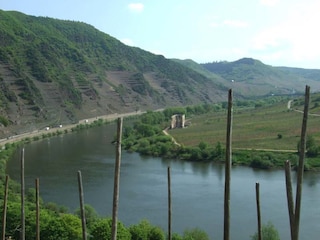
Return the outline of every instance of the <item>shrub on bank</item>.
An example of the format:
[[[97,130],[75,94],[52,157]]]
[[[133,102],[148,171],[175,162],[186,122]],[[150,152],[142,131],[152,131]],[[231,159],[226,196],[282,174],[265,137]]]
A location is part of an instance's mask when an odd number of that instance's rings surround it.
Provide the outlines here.
[[[268,222],[267,225],[263,225],[262,228],[262,239],[265,240],[280,240],[280,238],[279,234],[277,230],[271,222]],[[259,238],[258,233],[255,233],[252,237],[251,235],[251,240],[258,240]]]

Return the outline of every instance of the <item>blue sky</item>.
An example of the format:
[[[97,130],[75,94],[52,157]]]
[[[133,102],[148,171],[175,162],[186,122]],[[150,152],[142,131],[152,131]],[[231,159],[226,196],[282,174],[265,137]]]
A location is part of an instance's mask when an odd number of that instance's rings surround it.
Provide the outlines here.
[[[168,58],[191,59],[199,63],[218,61],[234,61],[244,57],[252,57],[272,66],[284,66],[320,69],[320,34],[319,30],[320,16],[320,0],[244,0],[240,1],[234,0],[139,0],[135,1],[125,0],[62,0],[49,1],[39,0],[0,0],[0,10],[16,10],[30,15],[51,17],[59,19],[75,20],[85,22],[131,46],[135,46],[154,53],[163,55]]]

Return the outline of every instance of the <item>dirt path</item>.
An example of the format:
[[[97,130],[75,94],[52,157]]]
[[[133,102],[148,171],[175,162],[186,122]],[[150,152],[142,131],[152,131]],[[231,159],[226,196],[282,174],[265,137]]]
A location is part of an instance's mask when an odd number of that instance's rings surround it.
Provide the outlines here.
[[[291,153],[295,153],[298,151],[296,150],[283,150],[279,149],[281,150],[273,149],[260,149],[256,148],[258,149],[254,148],[232,148],[235,150],[252,150],[257,151],[272,152],[284,152]]]
[[[302,110],[292,109],[291,106],[293,100],[289,100],[287,104],[287,108],[290,110],[301,113],[303,113],[303,111]],[[320,117],[320,114],[315,114],[309,113],[310,116],[315,116]]]
[[[166,131],[170,128],[167,128],[163,130],[163,133],[168,136],[171,137],[172,140],[175,145],[180,146],[182,145],[178,143],[174,138],[175,137],[173,137]]]

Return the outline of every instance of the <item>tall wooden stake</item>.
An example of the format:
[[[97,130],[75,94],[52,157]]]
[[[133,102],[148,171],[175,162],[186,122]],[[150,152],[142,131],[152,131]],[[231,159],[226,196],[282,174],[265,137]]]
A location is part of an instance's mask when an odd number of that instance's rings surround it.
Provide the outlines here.
[[[3,208],[2,225],[2,240],[5,240],[6,226],[6,222],[7,206],[8,189],[8,185],[9,177],[10,176],[6,175],[5,182],[4,200],[3,204]]]
[[[256,197],[257,213],[258,229],[258,239],[261,240],[262,240],[262,227],[261,220],[260,203],[260,186],[258,182],[256,184]]]
[[[232,146],[231,142],[232,132],[232,89],[229,89],[228,96],[228,109],[227,124],[226,145],[226,150],[225,171],[225,184],[224,205],[224,240],[229,240],[230,238],[230,181],[231,179],[230,175],[232,158]]]
[[[84,203],[84,195],[83,191],[82,178],[81,171],[78,171],[78,184],[79,190],[80,208],[81,215],[82,229],[82,239],[85,240],[87,239],[86,226],[85,208]]]
[[[117,223],[118,213],[119,193],[119,186],[120,176],[121,156],[121,150],[122,130],[122,126],[123,122],[122,118],[118,118],[117,131],[116,153],[115,171],[114,176],[114,185],[113,200],[113,204],[112,225],[112,240],[116,240],[117,238]]]
[[[171,178],[170,167],[167,168],[168,185],[168,240],[171,240],[172,239],[171,224],[172,209],[171,200]]]
[[[305,101],[303,119],[301,133],[301,142],[300,146],[299,163],[297,175],[297,181],[296,196],[295,215],[295,228],[294,239],[297,240],[299,239],[299,235],[300,213],[301,205],[302,187],[303,177],[304,167],[304,163],[306,147],[306,136],[307,124],[309,107],[310,91],[310,87],[306,85],[305,92]]]
[[[24,148],[22,148],[21,155],[21,227],[20,240],[25,240],[25,203],[24,199],[25,193],[25,187],[24,170]]]
[[[294,231],[295,226],[294,228],[295,221],[294,210],[293,193],[292,190],[291,171],[291,165],[289,160],[288,159],[285,163],[285,170],[286,186],[287,198],[289,217],[290,223],[291,239],[293,239],[295,230]]]
[[[36,240],[40,240],[40,212],[39,195],[39,178],[36,178],[35,182],[36,190]]]

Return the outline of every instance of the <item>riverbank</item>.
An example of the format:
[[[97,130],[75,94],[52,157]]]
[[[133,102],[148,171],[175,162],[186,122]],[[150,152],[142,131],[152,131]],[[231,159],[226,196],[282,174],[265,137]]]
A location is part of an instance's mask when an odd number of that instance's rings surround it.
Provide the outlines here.
[[[40,137],[44,135],[50,135],[58,133],[56,132],[62,133],[66,133],[80,125],[92,124],[96,121],[113,121],[117,119],[118,118],[122,118],[139,115],[140,115],[146,112],[143,111],[137,111],[133,112],[125,113],[120,114],[116,113],[115,114],[105,115],[93,118],[89,118],[80,120],[78,123],[74,124],[55,126],[57,127],[45,127],[45,128],[17,135],[13,135],[9,137],[1,139],[0,140],[0,147],[2,147],[6,144],[8,144],[24,140],[25,139],[30,139],[36,137]]]
[[[143,155],[197,162],[215,162],[219,163],[224,162],[224,145],[218,142],[214,145],[202,140],[195,146],[186,146],[171,135],[171,131],[164,127],[165,113],[158,113],[164,109],[160,109],[154,112],[149,112],[139,119],[140,124],[136,124],[129,132],[130,127],[124,130],[123,143],[123,148],[130,152],[137,152]],[[296,150],[263,148],[249,148],[233,147],[233,156],[232,161],[234,165],[239,165],[248,166],[253,168],[266,169],[276,169],[283,168],[285,160],[290,160],[293,167],[297,166],[298,155]],[[71,131],[77,131],[95,126],[99,126],[107,122],[111,122],[121,117],[123,118],[133,116],[141,115],[147,112],[138,111],[129,113],[106,115],[98,117],[80,120],[77,124],[73,124],[51,128],[47,128],[23,134],[0,140],[0,145],[3,149],[5,144],[22,141],[29,142],[46,138],[57,135],[69,133]],[[308,158],[305,165],[305,170],[319,171],[320,167],[318,158]],[[184,129],[183,132],[187,131],[189,129]],[[175,129],[172,133],[177,133]]]

